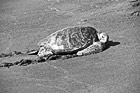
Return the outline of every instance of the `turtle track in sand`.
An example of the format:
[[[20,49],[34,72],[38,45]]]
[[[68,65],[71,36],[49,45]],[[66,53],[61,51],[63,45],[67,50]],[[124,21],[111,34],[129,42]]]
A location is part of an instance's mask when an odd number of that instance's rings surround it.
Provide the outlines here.
[[[63,54],[57,55],[52,55],[48,57],[38,57],[36,54],[35,52],[35,54],[36,58],[27,58],[29,59],[24,58],[18,61],[12,62],[2,62],[0,65],[0,67],[8,67],[8,68],[15,65],[22,66],[26,66],[31,64],[35,64],[45,62],[53,60],[59,60],[59,59],[63,60],[76,57],[82,57],[75,54],[65,54],[67,55]],[[25,56],[23,55],[28,56],[28,53],[27,55],[28,51],[25,53],[20,52],[16,51],[8,53],[2,53],[0,54],[0,58],[9,58],[15,56]],[[97,52],[93,53],[96,54],[96,53]],[[85,54],[84,56],[86,56]]]
[[[12,62],[2,62],[0,65],[0,67],[8,67],[8,68],[15,65],[22,66],[28,66],[26,65],[41,63],[53,60],[63,60],[72,58],[76,57],[80,57],[90,55],[90,54],[79,56],[75,54],[64,54],[56,55],[52,55],[48,57],[39,57],[37,56],[37,52],[33,52],[35,53],[33,54],[30,55],[35,55],[37,57],[33,58],[24,58],[18,61]],[[8,57],[19,56],[25,56],[23,55],[28,56],[31,54],[27,54],[30,52],[35,51],[37,50],[30,50],[25,52],[24,53],[19,51],[15,51],[8,53],[2,53],[0,54],[0,58],[4,58],[6,57],[10,58]],[[113,46],[119,45],[121,43],[119,42],[108,41],[108,42],[105,48],[102,52],[109,48]],[[91,54],[96,54],[100,52],[95,52]]]

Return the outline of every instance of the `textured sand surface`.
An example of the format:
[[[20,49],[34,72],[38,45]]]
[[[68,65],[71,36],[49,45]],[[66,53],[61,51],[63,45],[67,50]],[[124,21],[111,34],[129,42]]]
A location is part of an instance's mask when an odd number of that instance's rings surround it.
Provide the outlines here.
[[[1,0],[0,3],[0,53],[6,53],[14,51],[18,51],[25,52],[25,51],[38,48],[36,45],[38,41],[44,38],[55,31],[63,28],[68,26],[83,25],[90,25],[94,27],[99,31],[103,31],[109,34],[110,38],[110,47],[104,51],[100,53],[81,57],[77,57],[65,60],[55,60],[37,64],[33,64],[26,66],[13,66],[9,68],[0,68],[0,93],[140,93],[140,38],[139,40],[140,32],[140,0],[75,0]],[[23,58],[27,58],[31,56],[14,56],[12,57],[0,58],[0,62],[14,62]]]

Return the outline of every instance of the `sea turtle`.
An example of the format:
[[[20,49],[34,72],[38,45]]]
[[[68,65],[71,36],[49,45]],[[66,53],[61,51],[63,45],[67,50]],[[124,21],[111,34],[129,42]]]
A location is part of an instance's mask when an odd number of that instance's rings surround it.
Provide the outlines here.
[[[59,57],[62,58],[72,57],[76,55],[77,56],[87,55],[88,54],[100,52],[106,48],[106,43],[108,42],[109,38],[109,37],[106,33],[102,32],[96,32],[98,31],[94,28],[90,26],[71,26],[72,27],[67,27],[62,29],[55,32],[38,42],[39,49],[27,51],[25,54],[32,55],[38,55],[37,59],[23,59],[14,63],[4,63],[0,64],[0,67],[9,67],[15,65],[27,65],[33,63],[46,61],[46,59],[55,59]],[[16,52],[12,54],[11,53],[7,55],[4,54],[1,56],[0,57],[11,56],[15,54],[17,55],[19,54],[21,55],[25,53],[18,52],[14,51]]]
[[[70,54],[82,55],[94,53],[100,52],[105,48],[105,44],[107,43],[109,38],[107,34],[103,32],[96,32],[98,31],[94,28],[90,26],[70,26],[72,27],[67,27],[62,29],[55,32],[38,42],[38,44],[37,44],[40,48],[37,55],[40,57],[53,55]]]

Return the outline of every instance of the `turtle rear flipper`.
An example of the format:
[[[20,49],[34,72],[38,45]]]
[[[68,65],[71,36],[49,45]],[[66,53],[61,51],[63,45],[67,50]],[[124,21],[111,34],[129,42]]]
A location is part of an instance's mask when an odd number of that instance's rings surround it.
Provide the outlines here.
[[[25,53],[28,55],[37,55],[39,51],[40,50],[37,50],[33,49],[35,50],[30,50]]]

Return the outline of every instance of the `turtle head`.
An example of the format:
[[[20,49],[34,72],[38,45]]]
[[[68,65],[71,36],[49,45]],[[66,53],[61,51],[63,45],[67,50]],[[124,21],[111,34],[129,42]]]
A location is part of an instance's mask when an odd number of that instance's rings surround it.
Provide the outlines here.
[[[108,42],[109,38],[109,37],[106,33],[102,32],[100,32],[96,35],[98,35],[99,40],[101,43],[105,43]]]

